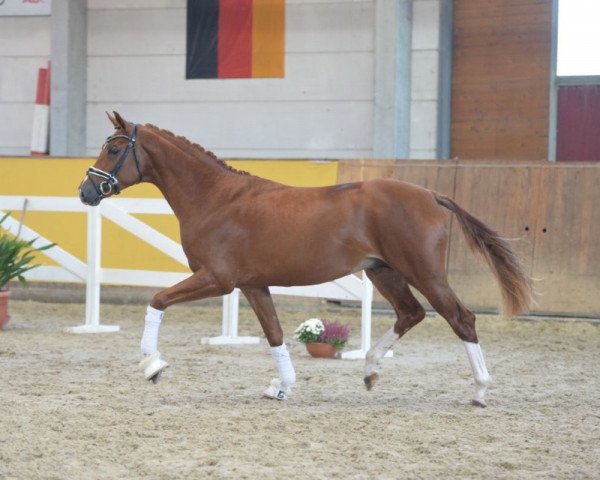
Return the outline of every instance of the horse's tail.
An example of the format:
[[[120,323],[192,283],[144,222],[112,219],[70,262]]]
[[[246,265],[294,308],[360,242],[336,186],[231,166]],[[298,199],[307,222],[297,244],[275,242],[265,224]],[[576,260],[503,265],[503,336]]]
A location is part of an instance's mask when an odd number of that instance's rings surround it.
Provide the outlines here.
[[[479,220],[467,212],[451,199],[440,194],[434,193],[436,202],[454,213],[458,221],[470,247],[473,251],[482,255],[494,274],[500,286],[503,300],[504,313],[512,317],[519,313],[527,310],[534,299],[535,293],[532,280],[525,270],[523,265],[506,240]]]

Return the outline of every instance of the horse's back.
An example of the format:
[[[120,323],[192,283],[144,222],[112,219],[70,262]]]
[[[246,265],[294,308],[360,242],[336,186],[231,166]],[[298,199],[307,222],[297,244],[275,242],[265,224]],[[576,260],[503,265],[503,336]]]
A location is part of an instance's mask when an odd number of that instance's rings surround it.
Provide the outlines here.
[[[413,213],[420,216],[425,216],[437,219],[445,217],[443,211],[435,200],[435,196],[434,192],[424,187],[405,181],[393,179],[375,179],[363,182],[362,187],[364,191],[364,196],[370,200],[375,207],[383,208],[387,206],[399,212],[403,211],[409,213]]]

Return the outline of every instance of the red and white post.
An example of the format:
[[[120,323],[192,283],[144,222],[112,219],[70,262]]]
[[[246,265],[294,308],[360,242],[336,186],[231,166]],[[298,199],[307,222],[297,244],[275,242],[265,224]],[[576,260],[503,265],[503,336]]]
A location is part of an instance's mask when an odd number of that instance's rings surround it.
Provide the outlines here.
[[[50,68],[39,68],[38,77],[36,99],[34,110],[33,124],[31,142],[31,155],[48,155],[49,151],[49,125],[50,103]]]

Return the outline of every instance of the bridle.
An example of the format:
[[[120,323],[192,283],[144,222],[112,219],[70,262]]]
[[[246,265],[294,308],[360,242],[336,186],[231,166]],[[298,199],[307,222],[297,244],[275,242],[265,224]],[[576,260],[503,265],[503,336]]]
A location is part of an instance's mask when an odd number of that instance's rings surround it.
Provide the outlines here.
[[[139,124],[135,124],[132,136],[120,134],[109,136],[104,142],[103,149],[112,141],[119,138],[124,138],[128,140],[127,147],[120,157],[112,171],[109,173],[94,167],[90,167],[86,173],[88,177],[91,175],[99,177],[104,180],[98,184],[91,182],[100,197],[105,197],[111,193],[114,189],[115,194],[119,194],[121,190],[116,176],[119,171],[128,157],[130,152],[132,152],[135,160],[137,170],[139,175],[139,179],[138,184],[143,178],[137,153],[135,148],[138,129]]]

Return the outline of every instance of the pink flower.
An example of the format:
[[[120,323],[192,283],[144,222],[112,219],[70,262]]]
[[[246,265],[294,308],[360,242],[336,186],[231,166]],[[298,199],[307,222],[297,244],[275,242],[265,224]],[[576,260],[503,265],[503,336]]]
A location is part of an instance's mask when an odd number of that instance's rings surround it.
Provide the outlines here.
[[[335,346],[338,350],[344,347],[348,339],[350,331],[349,326],[340,324],[336,321],[332,322],[323,319],[324,331],[319,336],[317,340],[318,342],[327,343]]]

